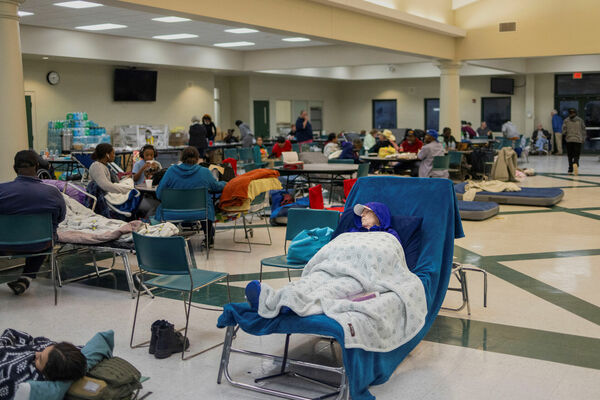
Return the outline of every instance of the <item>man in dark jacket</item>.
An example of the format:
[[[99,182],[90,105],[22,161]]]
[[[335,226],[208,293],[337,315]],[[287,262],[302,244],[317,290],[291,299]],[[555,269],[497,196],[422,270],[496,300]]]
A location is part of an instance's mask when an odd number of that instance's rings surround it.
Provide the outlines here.
[[[295,136],[299,144],[307,143],[311,143],[313,140],[313,135],[312,126],[308,118],[308,113],[304,110],[302,110],[295,124],[296,128]]]
[[[19,215],[48,213],[52,215],[53,230],[55,234],[58,224],[65,219],[66,211],[66,206],[62,195],[56,187],[44,184],[37,176],[37,169],[39,165],[37,152],[29,150],[23,150],[16,154],[14,160],[14,169],[18,176],[14,181],[0,184],[0,215]],[[27,290],[30,284],[30,278],[34,278],[41,267],[46,257],[45,255],[26,258],[22,276],[17,280],[7,284],[16,295],[20,295]],[[6,247],[0,248],[0,255],[29,254],[47,251],[52,246],[50,242],[30,246]]]
[[[208,146],[207,137],[207,132],[205,127],[197,116],[192,117],[192,124],[189,129],[189,146],[195,147],[198,151],[201,159],[205,157],[205,153]]]

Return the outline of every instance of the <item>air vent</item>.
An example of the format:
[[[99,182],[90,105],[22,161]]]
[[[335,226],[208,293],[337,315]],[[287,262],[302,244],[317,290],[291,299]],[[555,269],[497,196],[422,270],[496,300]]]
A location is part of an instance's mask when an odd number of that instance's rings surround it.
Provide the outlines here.
[[[512,32],[516,31],[516,22],[506,22],[504,23],[500,23],[499,26],[499,32]]]

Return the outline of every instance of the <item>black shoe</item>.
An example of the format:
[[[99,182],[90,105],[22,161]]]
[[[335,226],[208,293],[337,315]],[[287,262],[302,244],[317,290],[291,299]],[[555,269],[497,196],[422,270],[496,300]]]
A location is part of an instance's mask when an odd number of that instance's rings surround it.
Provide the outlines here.
[[[158,338],[159,329],[166,324],[168,324],[168,322],[164,320],[157,320],[152,324],[151,329],[151,338],[149,348],[149,354],[154,354],[156,349],[156,345]]]
[[[175,332],[173,324],[167,323],[159,328],[155,351],[155,357],[158,359],[162,359],[170,357],[174,353],[189,349],[189,340],[184,340],[183,336],[180,332]]]
[[[24,293],[29,287],[30,283],[28,279],[23,278],[19,278],[18,280],[12,282],[8,282],[7,285],[13,292],[16,295],[20,295]]]

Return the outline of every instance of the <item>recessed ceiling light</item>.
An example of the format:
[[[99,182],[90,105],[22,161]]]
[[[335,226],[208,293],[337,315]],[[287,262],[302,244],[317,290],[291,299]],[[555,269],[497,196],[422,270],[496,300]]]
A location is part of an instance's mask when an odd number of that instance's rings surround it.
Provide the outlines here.
[[[18,16],[21,17],[33,15],[35,14],[32,12],[22,11],[18,11]]]
[[[174,16],[166,16],[168,17],[164,17],[154,18],[151,20],[155,21],[169,23],[191,21],[191,19],[178,17]]]
[[[115,29],[128,28],[126,27],[128,26],[124,25],[109,23],[103,23],[105,24],[100,24],[76,27],[75,29],[92,31],[96,31],[107,30]]]
[[[219,47],[238,47],[249,46],[253,46],[256,44],[252,42],[243,41],[239,41],[241,42],[233,42],[219,43],[215,43],[214,46]]]
[[[55,6],[65,7],[69,8],[80,9],[96,7],[104,6],[102,4],[85,1],[67,1],[69,2],[54,3]]]
[[[284,41],[291,42],[306,42],[311,40],[309,38],[299,37],[290,37],[289,38],[285,38],[281,39]]]
[[[41,58],[44,60],[48,60],[50,58],[46,56],[45,56]]]
[[[177,34],[161,35],[153,36],[154,39],[171,40],[194,38],[198,37],[198,35],[185,33],[181,33],[183,34]]]
[[[243,34],[254,33],[259,32],[259,31],[255,29],[245,28],[235,28],[231,29],[226,29],[225,32],[239,34]]]

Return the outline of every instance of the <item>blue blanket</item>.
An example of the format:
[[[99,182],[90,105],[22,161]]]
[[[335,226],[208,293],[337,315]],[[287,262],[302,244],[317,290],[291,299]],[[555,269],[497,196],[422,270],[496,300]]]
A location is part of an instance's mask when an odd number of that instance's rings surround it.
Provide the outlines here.
[[[451,180],[431,178],[409,178],[380,176],[359,178],[348,196],[345,208],[350,209],[356,204],[363,204],[375,200],[387,204],[392,215],[414,216],[423,218],[420,231],[421,241],[421,250],[417,264],[412,271],[420,278],[424,286],[428,304],[428,313],[424,327],[412,340],[396,349],[387,353],[369,352],[359,349],[346,349],[342,347],[344,365],[348,376],[351,396],[353,400],[371,400],[375,398],[368,390],[369,386],[385,383],[400,363],[422,339],[431,327],[445,296],[451,272],[454,246],[454,239],[464,236],[453,186]],[[255,335],[265,335],[275,333],[307,333],[335,337],[339,343],[344,344],[343,330],[335,321],[323,315],[304,317],[286,314],[273,319],[265,319],[261,317],[246,304],[239,303],[226,305],[223,313],[219,318],[217,326],[221,328],[238,324],[245,332]]]

